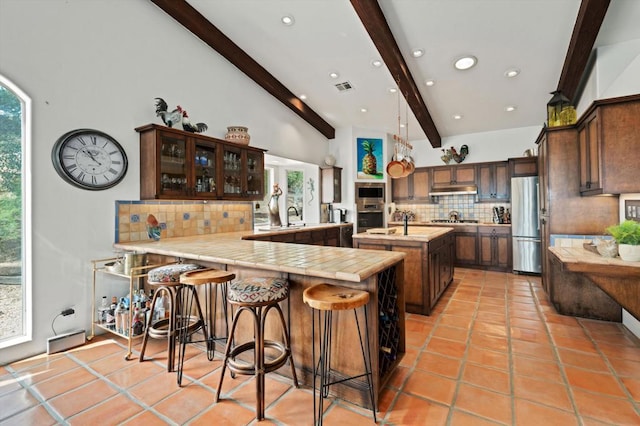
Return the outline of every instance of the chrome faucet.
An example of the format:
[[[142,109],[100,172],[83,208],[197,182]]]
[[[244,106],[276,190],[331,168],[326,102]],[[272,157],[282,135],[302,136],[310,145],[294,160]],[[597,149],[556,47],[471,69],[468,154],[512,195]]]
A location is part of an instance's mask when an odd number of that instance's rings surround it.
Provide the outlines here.
[[[287,216],[286,214],[287,220],[287,227],[291,226],[290,219],[289,221],[290,215],[289,217],[289,212],[292,208],[294,211],[296,216],[299,216],[299,213],[295,206],[289,206],[287,210]]]

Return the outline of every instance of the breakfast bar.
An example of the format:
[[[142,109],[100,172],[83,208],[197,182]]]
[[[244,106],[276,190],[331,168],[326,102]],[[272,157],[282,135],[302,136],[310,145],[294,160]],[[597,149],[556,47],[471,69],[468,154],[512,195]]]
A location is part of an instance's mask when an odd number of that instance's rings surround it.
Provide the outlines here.
[[[370,313],[369,330],[375,400],[379,400],[379,392],[390,377],[405,351],[404,303],[404,253],[373,250],[359,250],[348,248],[247,240],[242,239],[248,232],[231,232],[197,236],[169,238],[158,241],[143,241],[114,244],[114,248],[182,259],[209,267],[223,269],[235,274],[238,279],[253,277],[279,277],[288,279],[290,287],[289,301],[283,310],[290,323],[291,345],[298,379],[309,386],[312,382],[311,325],[311,310],[303,303],[302,294],[305,289],[315,284],[326,283],[367,291],[370,295],[368,307]],[[349,327],[335,330],[333,339],[335,351],[350,355],[341,357],[337,366],[345,375],[353,375],[362,371],[361,350],[358,343],[357,332]],[[365,407],[369,406],[369,398],[362,383],[357,381],[337,385],[332,389],[338,397]],[[265,332],[266,338],[279,338],[280,329],[274,321],[268,321]],[[253,329],[249,322],[241,322],[236,337],[251,338]],[[290,369],[281,368],[277,374],[290,375]]]
[[[603,292],[618,304],[629,312],[636,318],[640,320],[640,262],[623,261],[618,257],[612,258],[604,257],[581,248],[571,247],[548,247],[549,253],[552,258],[552,265],[555,270],[577,273],[584,275]],[[584,303],[594,304],[598,299],[592,296]],[[621,320],[615,317],[616,322]]]

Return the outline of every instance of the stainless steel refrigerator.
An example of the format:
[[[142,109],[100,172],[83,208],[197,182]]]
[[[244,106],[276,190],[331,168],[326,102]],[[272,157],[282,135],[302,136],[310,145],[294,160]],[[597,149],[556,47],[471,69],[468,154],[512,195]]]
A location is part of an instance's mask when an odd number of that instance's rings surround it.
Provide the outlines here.
[[[538,212],[538,177],[533,177],[520,177],[511,179],[511,205],[513,265],[513,272],[541,273],[541,239]]]

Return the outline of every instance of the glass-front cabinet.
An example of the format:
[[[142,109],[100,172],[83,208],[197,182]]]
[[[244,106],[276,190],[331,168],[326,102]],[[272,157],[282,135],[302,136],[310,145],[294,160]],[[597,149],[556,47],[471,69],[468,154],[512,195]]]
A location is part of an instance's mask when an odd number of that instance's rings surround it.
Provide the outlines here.
[[[188,177],[188,168],[186,163],[187,155],[187,138],[181,135],[165,134],[159,135],[160,153],[159,171],[160,173],[160,194],[172,197],[182,196],[186,195],[189,186]],[[148,159],[140,159],[143,162]]]
[[[262,199],[264,196],[264,154],[259,152],[246,151],[247,159],[247,165],[246,190],[249,197],[257,199]]]
[[[218,146],[211,144],[207,144],[201,142],[195,144],[194,164],[195,178],[195,195],[201,197],[209,198],[217,195],[217,156]]]
[[[140,180],[141,199],[214,199],[261,200],[264,196],[264,150],[257,148],[233,144],[226,141],[163,126],[152,124],[136,128],[140,135]]]

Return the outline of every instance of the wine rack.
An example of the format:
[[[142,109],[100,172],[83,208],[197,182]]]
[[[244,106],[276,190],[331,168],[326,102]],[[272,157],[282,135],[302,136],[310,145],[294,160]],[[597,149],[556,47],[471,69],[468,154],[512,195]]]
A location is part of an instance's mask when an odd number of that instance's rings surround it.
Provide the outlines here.
[[[378,337],[379,347],[379,377],[384,377],[395,366],[398,356],[400,337],[399,310],[398,305],[398,291],[396,283],[396,267],[394,266],[383,271],[378,274],[378,291],[379,333]]]

